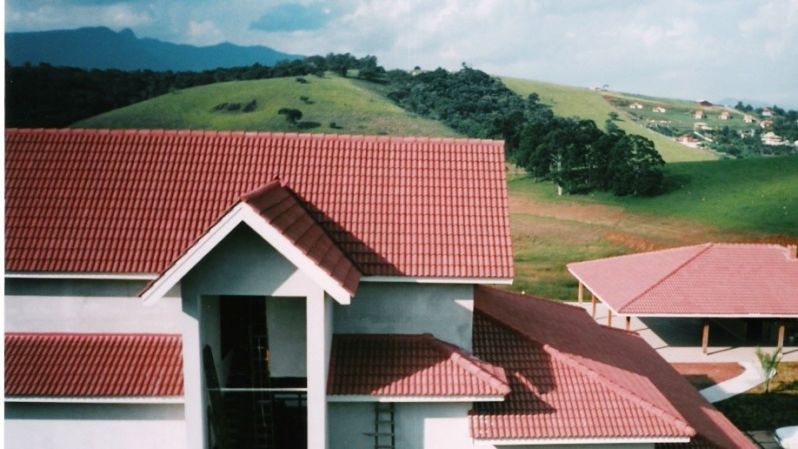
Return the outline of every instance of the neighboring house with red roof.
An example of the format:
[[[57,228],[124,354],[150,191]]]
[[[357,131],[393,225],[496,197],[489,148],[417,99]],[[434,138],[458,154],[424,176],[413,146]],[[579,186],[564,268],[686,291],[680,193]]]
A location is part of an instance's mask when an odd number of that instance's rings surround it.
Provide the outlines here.
[[[773,344],[780,348],[784,346],[787,323],[798,318],[798,305],[794,293],[798,288],[798,257],[795,246],[785,246],[770,244],[729,244],[707,243],[703,244],[573,263],[568,265],[568,269],[591,294],[595,300],[603,302],[609,309],[611,318],[613,314],[627,318],[627,324],[630,317],[693,317],[721,319],[767,319],[766,325],[775,327]],[[706,354],[709,336],[709,322],[703,328],[702,346]],[[798,336],[798,329],[793,330]]]
[[[103,448],[182,447],[192,448],[279,447],[333,448],[372,447],[417,449],[490,448],[531,444],[642,448],[668,443],[688,447],[706,439],[716,447],[750,447],[725,420],[711,431],[694,413],[711,405],[670,397],[665,384],[590,342],[605,338],[630,347],[641,360],[658,356],[637,343],[637,337],[593,327],[582,346],[569,346],[556,336],[585,321],[577,309],[486,289],[485,284],[509,284],[513,278],[503,143],[483,140],[188,131],[28,130],[6,130],[6,390],[5,447]],[[588,427],[573,423],[578,412],[595,418]],[[629,417],[636,421],[627,429],[616,426]],[[613,376],[625,379],[623,387],[606,381]],[[619,414],[603,422],[598,417],[612,410]],[[726,446],[717,431],[736,443]]]

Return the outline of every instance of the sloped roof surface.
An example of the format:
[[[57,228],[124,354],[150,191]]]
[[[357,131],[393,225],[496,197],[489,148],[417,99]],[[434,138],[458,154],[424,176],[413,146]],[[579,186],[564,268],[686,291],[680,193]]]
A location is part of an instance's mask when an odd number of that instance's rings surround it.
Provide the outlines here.
[[[480,360],[460,348],[437,339],[430,334],[416,335],[388,334],[334,334],[328,382],[328,395],[360,395],[405,397],[410,396],[435,397],[466,396],[470,397],[489,396],[503,396],[510,391],[503,369]]]
[[[798,289],[798,259],[790,257],[787,248],[777,245],[755,244],[708,244],[684,247],[568,264],[569,270],[603,301],[619,313],[680,315],[691,314],[703,316],[763,314],[780,315],[798,315],[798,300],[793,293]]]
[[[62,334],[40,333],[5,333],[5,396],[70,397],[118,397],[183,396],[183,384],[181,339],[179,335],[147,334]]]
[[[690,437],[699,442],[705,439],[719,449],[755,448],[751,442],[641,339],[634,334],[597,325],[582,309],[545,300],[484,287],[476,287],[474,338],[475,355],[486,361],[504,367],[511,384],[512,391],[503,403],[477,404],[471,418],[472,436],[481,439],[503,439],[677,437]]]
[[[131,130],[13,130],[6,130],[6,271],[19,272],[160,273],[247,192],[253,191],[278,178],[288,187],[363,275],[512,278],[512,263],[507,206],[503,145],[500,141],[266,133]]]
[[[313,218],[291,191],[278,181],[274,181],[261,188],[244,196],[243,201],[251,207],[265,220],[277,229],[313,261],[341,284],[351,294],[355,294],[361,275],[355,266],[330,238],[325,231]]]

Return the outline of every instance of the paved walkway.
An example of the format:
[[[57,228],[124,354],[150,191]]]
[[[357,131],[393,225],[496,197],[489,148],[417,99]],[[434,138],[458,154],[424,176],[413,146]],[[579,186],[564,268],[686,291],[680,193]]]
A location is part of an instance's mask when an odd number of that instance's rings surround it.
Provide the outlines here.
[[[664,319],[660,318],[644,318],[651,324],[656,324],[659,335],[640,319],[633,316],[631,320],[631,330],[636,332],[666,360],[671,363],[683,362],[687,363],[756,362],[756,346],[747,346],[717,345],[708,347],[708,353],[703,355],[700,345],[700,326],[696,328],[696,321],[685,318]],[[798,346],[784,346],[782,361],[787,362],[798,362]],[[606,306],[599,302],[597,305],[596,322],[603,325],[607,325],[608,319]],[[710,345],[715,341],[724,340],[724,330],[713,326],[710,332]],[[624,317],[613,316],[612,327],[625,329],[625,321]],[[589,314],[591,310],[591,303],[587,301],[580,305],[574,301],[568,304],[583,307]],[[775,351],[775,347],[763,346],[761,349],[767,352]]]
[[[718,402],[749,390],[761,384],[764,380],[764,374],[758,364],[759,363],[748,361],[739,362],[739,364],[744,367],[744,372],[735,377],[707,388],[700,390],[700,394],[711,403]]]

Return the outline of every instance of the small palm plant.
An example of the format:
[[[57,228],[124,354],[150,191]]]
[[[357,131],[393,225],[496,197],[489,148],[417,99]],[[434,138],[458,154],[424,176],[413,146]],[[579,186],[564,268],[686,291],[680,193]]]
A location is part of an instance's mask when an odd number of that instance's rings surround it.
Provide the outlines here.
[[[765,392],[769,393],[770,384],[772,379],[775,375],[782,356],[781,349],[777,349],[772,355],[758,348],[756,351],[756,355],[758,359],[765,376]]]

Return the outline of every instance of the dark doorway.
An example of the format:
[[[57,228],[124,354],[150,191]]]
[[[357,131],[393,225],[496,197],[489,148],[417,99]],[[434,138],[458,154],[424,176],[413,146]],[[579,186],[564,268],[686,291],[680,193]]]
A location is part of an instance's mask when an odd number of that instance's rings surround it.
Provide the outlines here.
[[[306,447],[307,427],[307,409],[306,378],[271,379],[269,369],[269,344],[266,312],[266,297],[223,296],[219,298],[220,339],[221,359],[219,368],[225,372],[217,401],[222,435],[221,444],[216,444],[219,449],[242,448],[262,449],[281,448],[300,449]]]
[[[262,297],[225,297],[220,297],[221,344],[222,360],[228,366],[225,387],[232,388],[265,388],[269,386],[268,355],[268,331],[266,325],[266,299]]]

